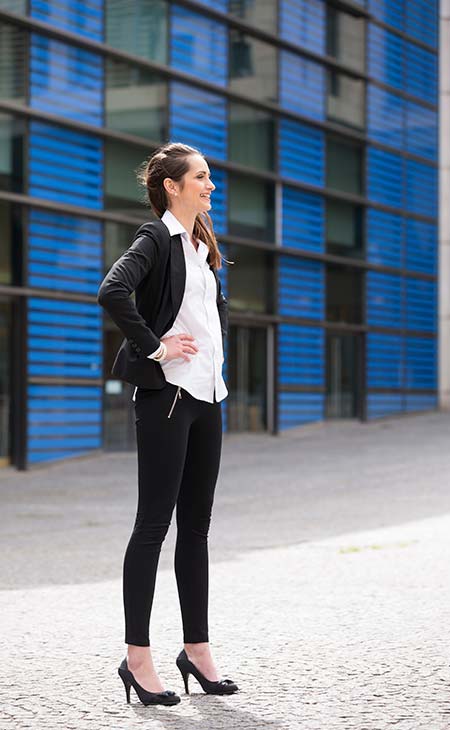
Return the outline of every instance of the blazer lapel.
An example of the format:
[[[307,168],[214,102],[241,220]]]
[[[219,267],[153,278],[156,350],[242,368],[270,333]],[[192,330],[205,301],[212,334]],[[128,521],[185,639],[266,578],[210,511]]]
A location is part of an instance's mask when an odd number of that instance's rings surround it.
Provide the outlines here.
[[[171,298],[174,320],[180,308],[185,290],[186,278],[186,268],[181,238],[181,234],[177,234],[171,237],[170,266],[171,292]]]

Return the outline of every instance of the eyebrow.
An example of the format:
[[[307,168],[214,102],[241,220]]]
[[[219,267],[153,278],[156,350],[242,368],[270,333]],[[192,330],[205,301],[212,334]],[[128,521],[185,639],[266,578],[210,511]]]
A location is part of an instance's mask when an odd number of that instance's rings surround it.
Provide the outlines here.
[[[200,174],[199,173],[202,172],[204,173],[209,172],[207,171],[203,169],[198,171],[197,172],[196,174]],[[209,174],[211,173],[208,173],[208,175]]]

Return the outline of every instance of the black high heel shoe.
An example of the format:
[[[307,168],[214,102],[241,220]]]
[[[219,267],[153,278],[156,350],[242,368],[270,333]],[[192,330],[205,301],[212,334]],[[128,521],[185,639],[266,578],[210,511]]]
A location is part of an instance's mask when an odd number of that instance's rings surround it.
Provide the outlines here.
[[[146,690],[140,685],[136,681],[133,674],[128,668],[126,659],[124,659],[118,669],[118,673],[122,680],[125,686],[128,705],[130,702],[130,688],[133,687],[142,703],[147,706],[153,704],[174,705],[180,702],[180,697],[172,691],[168,690],[158,693],[151,692]]]
[[[184,682],[186,694],[189,694],[188,681],[189,674],[192,674],[200,684],[205,693],[219,695],[232,694],[238,690],[238,686],[230,679],[224,679],[217,681],[209,681],[192,662],[188,658],[184,648],[176,658],[176,663],[182,675]]]

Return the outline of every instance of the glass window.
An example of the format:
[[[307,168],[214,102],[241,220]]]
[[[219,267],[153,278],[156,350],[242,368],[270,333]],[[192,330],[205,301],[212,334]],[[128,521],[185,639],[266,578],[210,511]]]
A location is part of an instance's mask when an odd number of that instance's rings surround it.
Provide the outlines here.
[[[360,144],[329,136],[327,140],[326,183],[328,187],[351,193],[358,194],[362,192],[362,147]]]
[[[22,232],[23,228],[22,223],[22,208],[5,200],[0,200],[0,230],[2,234],[0,249],[0,284],[18,284],[22,283],[21,279],[22,263]]]
[[[277,3],[272,0],[253,0],[251,3],[246,0],[229,0],[229,12],[255,27],[274,34],[277,34]]]
[[[365,93],[364,82],[341,73],[329,71],[327,79],[327,118],[333,121],[337,121],[346,125],[358,128],[363,128],[365,124]]]
[[[27,0],[0,0],[0,8],[18,14],[25,14],[27,11]]]
[[[229,244],[224,258],[235,263],[229,265],[225,264],[228,274],[227,287],[227,297],[230,309],[236,311],[267,313],[273,312],[274,306],[273,298],[274,284],[274,267],[273,254],[246,246]]]
[[[230,103],[229,110],[229,159],[234,162],[261,169],[274,170],[274,118],[268,113],[242,104]]]
[[[104,270],[105,275],[112,266],[131,245],[138,226],[124,224],[107,221],[105,225]],[[148,219],[154,218],[149,209]]]
[[[149,209],[144,203],[144,194],[136,179],[136,172],[139,166],[152,154],[150,149],[108,140],[105,144],[105,209],[112,210],[116,213],[147,219],[149,218]]]
[[[168,62],[167,46],[168,30],[168,9],[166,0],[105,0],[106,33],[106,43],[125,52],[164,64]]]
[[[166,121],[167,85],[158,74],[128,64],[106,59],[106,89],[105,94],[106,116],[106,126],[115,130],[138,136],[146,137],[152,140],[161,141],[166,138]]]
[[[333,57],[340,62],[357,71],[364,71],[365,67],[365,22],[363,18],[342,11],[328,5],[327,12],[327,54]]]
[[[5,99],[11,99],[16,101],[25,102],[26,88],[26,58],[27,34],[19,28],[12,25],[0,23],[0,98]]]
[[[237,30],[230,30],[230,76],[229,89],[243,94],[249,98],[254,98],[265,101],[277,102],[277,51],[275,47],[251,37]]]
[[[230,174],[228,187],[229,213],[229,224],[228,229],[230,234],[273,242],[274,238],[274,185],[260,180],[256,180],[246,176]]]
[[[359,258],[363,256],[363,210],[361,206],[357,206],[343,201],[335,200],[328,200],[326,204],[326,232],[327,252],[338,255]]]
[[[11,412],[12,358],[12,349],[11,334],[13,322],[12,311],[12,303],[6,297],[0,297],[0,425],[0,466],[5,466],[10,462],[11,442],[10,438],[11,432],[10,426],[11,418]],[[14,366],[18,367],[17,361]]]
[[[331,322],[335,322],[359,324],[363,321],[362,312],[362,294],[363,276],[362,272],[353,268],[329,264],[326,267],[326,319]]]
[[[226,404],[228,421],[228,431],[264,431],[267,427],[267,329],[263,327],[250,327],[246,325],[231,325],[228,340],[228,373],[227,382],[229,393]]]
[[[0,190],[5,190],[13,192],[21,192],[23,188],[23,145],[25,130],[25,123],[23,119],[19,118],[15,118],[6,114],[0,114]]]

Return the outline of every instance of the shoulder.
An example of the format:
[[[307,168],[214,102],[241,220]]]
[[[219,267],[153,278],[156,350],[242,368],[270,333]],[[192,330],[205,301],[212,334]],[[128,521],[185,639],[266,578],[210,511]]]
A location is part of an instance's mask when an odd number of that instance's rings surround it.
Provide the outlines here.
[[[170,243],[170,235],[167,227],[161,220],[147,221],[137,229],[134,236],[134,241],[144,236],[150,237],[160,243]]]

